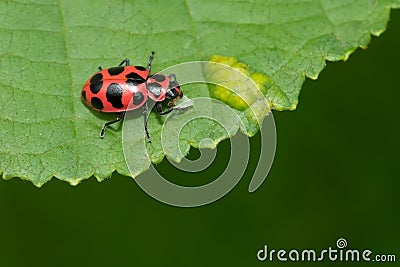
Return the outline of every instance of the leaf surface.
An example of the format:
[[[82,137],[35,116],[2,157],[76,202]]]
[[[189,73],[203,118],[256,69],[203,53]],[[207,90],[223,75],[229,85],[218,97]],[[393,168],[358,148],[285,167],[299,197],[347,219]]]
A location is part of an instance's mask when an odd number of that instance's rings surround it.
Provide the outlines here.
[[[291,110],[296,108],[301,87],[305,77],[316,79],[327,61],[345,60],[358,47],[366,48],[372,36],[383,32],[389,19],[390,8],[399,8],[400,0],[362,1],[341,0],[331,1],[324,0],[219,1],[87,1],[16,0],[0,2],[0,171],[5,179],[17,177],[31,181],[38,187],[55,177],[75,185],[93,175],[100,181],[110,176],[115,170],[124,175],[131,175],[125,163],[121,135],[121,126],[115,125],[108,130],[104,139],[97,138],[103,123],[116,117],[112,114],[104,114],[89,110],[80,100],[80,92],[84,83],[97,69],[99,65],[105,68],[114,66],[127,56],[134,65],[145,65],[151,50],[157,51],[152,69],[159,71],[172,65],[184,62],[209,59],[213,55],[232,56],[245,63],[254,71],[263,73],[271,79],[265,96],[275,110]],[[162,136],[167,140],[166,147],[161,147],[161,131],[165,118],[160,118],[152,113],[148,120],[153,143],[145,144],[143,128],[136,125],[128,142],[132,147],[132,160],[137,163],[133,175],[137,175],[145,171],[151,162],[160,162],[165,155],[178,161],[189,150],[189,145],[200,146],[200,141],[208,137],[212,142],[201,144],[212,148],[221,140],[236,133],[239,128],[246,128],[249,134],[254,134],[257,130],[246,111],[237,113],[244,125],[223,112],[217,103],[210,109],[214,115],[221,114],[229,127],[225,128],[205,118],[188,123],[179,136],[179,149],[167,142],[177,135],[174,126],[195,111],[182,112],[171,118],[170,126]],[[183,86],[184,93],[190,98],[209,97],[208,87],[199,84]],[[147,148],[149,156],[145,155],[142,150],[135,150],[134,145]],[[132,122],[142,122],[142,116],[132,115]],[[257,114],[262,117],[267,115],[265,110]]]

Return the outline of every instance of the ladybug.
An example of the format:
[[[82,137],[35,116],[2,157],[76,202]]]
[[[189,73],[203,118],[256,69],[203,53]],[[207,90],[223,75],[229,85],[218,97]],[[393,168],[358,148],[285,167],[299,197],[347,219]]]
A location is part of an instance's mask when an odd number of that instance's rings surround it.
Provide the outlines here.
[[[116,119],[105,123],[100,133],[100,138],[103,138],[107,127],[110,125],[119,121],[124,117],[126,111],[135,110],[142,108],[144,117],[144,127],[147,140],[151,142],[147,127],[147,117],[148,109],[147,105],[148,101],[154,101],[157,113],[162,116],[169,113],[176,108],[174,106],[174,100],[181,98],[183,94],[174,74],[166,75],[158,73],[150,76],[151,64],[154,58],[154,52],[152,52],[149,59],[147,67],[139,66],[131,66],[129,59],[125,59],[116,67],[105,69],[99,67],[99,71],[90,77],[83,86],[81,93],[81,99],[86,105],[95,110],[102,112],[118,114]],[[162,104],[163,100],[169,100],[168,106],[173,106],[167,110],[163,111]]]

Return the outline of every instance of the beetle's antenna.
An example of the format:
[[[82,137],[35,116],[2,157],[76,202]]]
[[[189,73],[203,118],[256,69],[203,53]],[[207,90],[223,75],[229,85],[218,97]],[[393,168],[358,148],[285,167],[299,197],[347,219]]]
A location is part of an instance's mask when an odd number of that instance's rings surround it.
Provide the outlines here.
[[[150,56],[149,59],[147,68],[149,71],[150,73],[151,69],[151,64],[154,58],[154,56],[155,52],[153,51],[152,51]]]
[[[169,77],[172,81],[176,82],[176,75],[172,73],[169,75]]]

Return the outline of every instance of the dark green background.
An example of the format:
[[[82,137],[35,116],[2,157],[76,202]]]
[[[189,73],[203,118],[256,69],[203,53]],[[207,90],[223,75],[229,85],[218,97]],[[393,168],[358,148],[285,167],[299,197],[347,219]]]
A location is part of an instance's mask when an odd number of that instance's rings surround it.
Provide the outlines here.
[[[208,266],[264,266],[285,265],[290,266],[311,265],[299,263],[257,262],[256,253],[265,243],[275,249],[310,248],[321,250],[334,245],[339,237],[347,238],[349,248],[370,249],[375,253],[397,254],[398,262],[383,264],[387,266],[398,266],[400,261],[400,248],[399,205],[400,201],[399,174],[400,129],[399,125],[400,73],[400,11],[393,11],[387,31],[379,38],[374,37],[367,51],[358,49],[347,62],[329,63],[316,82],[306,79],[297,110],[293,112],[275,112],[278,140],[275,162],[267,179],[259,190],[250,195],[247,191],[256,156],[252,156],[252,163],[245,176],[231,193],[214,203],[203,207],[186,209],[164,205],[147,196],[130,178],[113,175],[112,179],[99,184],[93,178],[75,187],[54,179],[39,190],[30,183],[15,179],[8,181],[0,180],[0,266],[135,266]],[[222,169],[229,142],[223,142],[217,162]],[[325,261],[317,266],[349,265],[346,263]],[[163,163],[158,167],[165,172],[170,172],[172,168]],[[259,136],[250,140],[256,153]],[[194,178],[201,183],[201,177]]]

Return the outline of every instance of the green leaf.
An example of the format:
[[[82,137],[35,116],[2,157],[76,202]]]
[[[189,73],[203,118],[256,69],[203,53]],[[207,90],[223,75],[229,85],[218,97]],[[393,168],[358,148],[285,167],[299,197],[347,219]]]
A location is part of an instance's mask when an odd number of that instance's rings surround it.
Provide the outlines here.
[[[134,65],[145,65],[150,51],[156,51],[153,69],[158,71],[178,63],[199,60],[208,60],[212,55],[231,56],[250,66],[252,71],[262,73],[269,78],[266,96],[272,107],[278,110],[292,110],[296,107],[301,86],[306,76],[315,80],[324,67],[326,60],[345,60],[358,47],[366,48],[372,35],[379,35],[385,30],[391,8],[400,8],[400,0],[362,1],[341,0],[333,1],[282,1],[278,0],[238,1],[76,1],[26,0],[4,1],[0,3],[0,135],[0,171],[5,179],[16,177],[29,180],[39,187],[55,176],[74,185],[93,175],[100,181],[110,176],[115,170],[124,175],[131,175],[125,163],[120,126],[116,125],[107,130],[105,139],[98,138],[100,128],[105,122],[116,117],[112,114],[102,114],[88,109],[80,102],[80,91],[85,81],[96,71],[98,66],[109,67],[117,65],[122,59],[129,57]],[[177,134],[174,127],[197,112],[194,108],[170,117],[169,127],[163,135],[166,141],[165,147],[161,147],[161,131],[165,119],[152,114],[149,118],[149,127],[153,141],[152,145],[145,143],[141,116],[132,115],[130,122],[135,123],[125,144],[132,145],[129,160],[135,161],[134,176],[144,172],[151,162],[160,162],[166,153],[169,157],[179,161],[189,149],[189,145],[213,147],[221,140],[234,134],[239,128],[251,135],[258,129],[248,109],[236,112],[243,125],[235,117],[224,113],[219,105],[210,103],[213,115],[222,114],[228,126],[225,130],[221,125],[204,118],[189,123],[182,129],[178,146],[167,142],[176,139]],[[190,98],[210,96],[208,88],[201,84],[182,86],[184,94]],[[268,109],[257,113],[260,120],[267,115]],[[199,144],[205,138],[209,138],[211,142]]]

